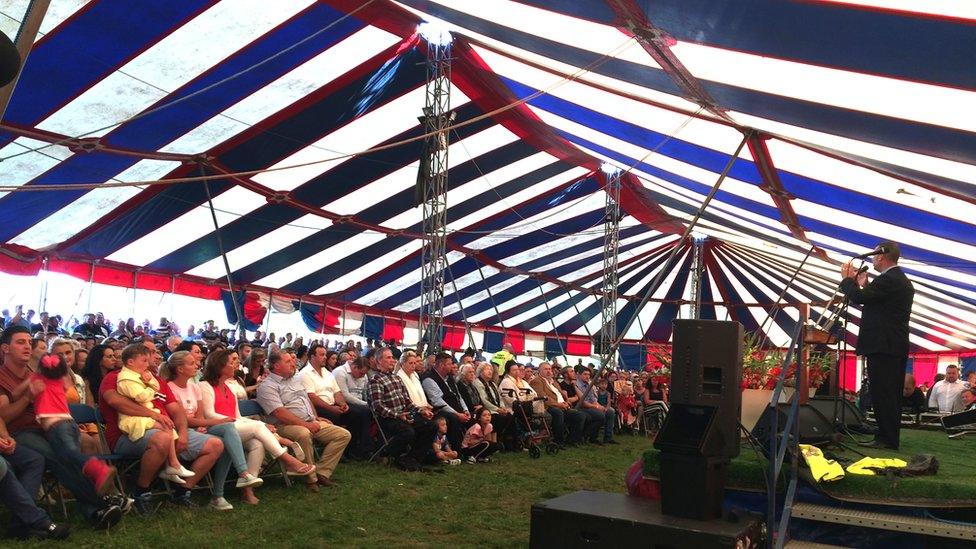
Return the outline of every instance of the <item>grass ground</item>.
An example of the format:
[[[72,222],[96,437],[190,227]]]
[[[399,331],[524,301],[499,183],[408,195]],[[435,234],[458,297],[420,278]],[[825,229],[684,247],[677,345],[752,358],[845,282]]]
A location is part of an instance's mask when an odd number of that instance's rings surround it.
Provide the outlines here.
[[[227,496],[236,509],[221,513],[205,508],[187,510],[165,506],[151,517],[128,516],[110,532],[96,532],[83,526],[77,527],[70,540],[71,547],[284,547],[519,547],[528,545],[530,506],[536,502],[581,489],[625,492],[624,475],[631,464],[651,443],[644,437],[619,436],[620,445],[572,449],[531,460],[526,453],[502,455],[489,464],[449,467],[444,474],[406,473],[385,466],[370,464],[341,464],[336,473],[337,486],[312,495],[301,486],[285,487],[277,477],[256,491],[261,503],[256,508],[239,504],[235,489],[229,488]],[[22,547],[65,547],[55,543],[18,544]],[[206,502],[204,494],[198,491],[197,502]]]
[[[937,475],[908,478],[876,476],[863,476],[847,474],[845,478],[836,482],[820,484],[821,488],[834,497],[888,503],[897,502],[947,505],[976,506],[976,469],[972,459],[976,452],[976,435],[950,440],[943,432],[902,429],[900,451],[859,448],[854,444],[848,444],[870,457],[896,457],[908,461],[912,455],[928,453],[936,456],[941,464]],[[731,462],[728,473],[729,486],[751,489],[764,489],[763,473],[766,461],[760,461],[749,446],[743,443],[739,457]],[[655,478],[659,469],[656,450],[648,450],[645,456],[645,473]],[[849,450],[836,453],[842,457],[855,461],[861,458]]]

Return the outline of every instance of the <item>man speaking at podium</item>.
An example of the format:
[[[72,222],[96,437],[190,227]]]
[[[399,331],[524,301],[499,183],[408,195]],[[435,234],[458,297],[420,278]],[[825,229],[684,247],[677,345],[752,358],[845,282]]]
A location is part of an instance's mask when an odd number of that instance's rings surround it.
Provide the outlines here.
[[[909,320],[915,290],[898,264],[900,249],[895,242],[882,242],[871,252],[860,257],[872,257],[873,267],[880,274],[867,284],[867,273],[860,271],[849,262],[842,266],[841,273],[844,278],[839,286],[851,302],[863,306],[856,347],[857,354],[865,357],[871,394],[878,430],[875,440],[866,446],[881,448],[898,449],[901,414],[901,393],[903,389],[909,345]]]

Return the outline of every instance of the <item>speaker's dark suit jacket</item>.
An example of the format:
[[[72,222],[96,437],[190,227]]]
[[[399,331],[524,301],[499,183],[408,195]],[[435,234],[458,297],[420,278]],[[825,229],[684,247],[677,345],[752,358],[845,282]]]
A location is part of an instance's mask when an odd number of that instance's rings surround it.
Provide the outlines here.
[[[914,295],[914,288],[900,267],[894,266],[874,279],[863,288],[859,288],[854,278],[845,278],[841,284],[841,289],[849,298],[851,302],[862,305],[862,314],[856,348],[859,355],[882,353],[899,356],[907,356],[909,349],[909,321]]]

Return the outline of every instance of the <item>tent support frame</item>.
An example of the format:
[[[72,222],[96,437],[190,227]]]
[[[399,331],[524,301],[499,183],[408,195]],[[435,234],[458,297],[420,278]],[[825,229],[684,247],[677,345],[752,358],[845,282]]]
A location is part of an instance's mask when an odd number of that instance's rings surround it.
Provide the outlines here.
[[[427,135],[418,171],[417,196],[422,205],[423,225],[423,244],[421,252],[421,272],[420,338],[417,350],[423,355],[426,342],[426,353],[431,354],[441,350],[440,334],[443,326],[444,277],[448,263],[446,255],[447,237],[447,210],[449,129],[454,117],[450,107],[451,67],[451,43],[437,43],[428,41],[426,45],[427,55],[427,78],[425,104],[420,120]]]
[[[601,327],[599,337],[599,347],[601,368],[605,368],[614,361],[615,350],[612,344],[617,335],[616,319],[617,315],[618,284],[619,226],[621,215],[620,199],[621,189],[621,170],[614,169],[606,175],[604,230],[603,273],[601,288]]]

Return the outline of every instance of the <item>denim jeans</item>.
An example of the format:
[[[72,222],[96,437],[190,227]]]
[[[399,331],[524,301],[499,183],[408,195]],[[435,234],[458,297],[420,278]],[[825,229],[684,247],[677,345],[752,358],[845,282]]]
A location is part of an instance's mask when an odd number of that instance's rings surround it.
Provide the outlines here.
[[[50,427],[45,433],[45,438],[53,448],[58,448],[58,455],[75,466],[81,469],[92,456],[81,453],[80,442],[80,433],[78,425],[72,420],[66,420],[60,421]]]
[[[80,468],[75,465],[69,450],[64,449],[61,445],[52,446],[41,431],[32,429],[16,432],[13,436],[19,446],[23,446],[35,451],[44,457],[46,467],[52,471],[60,484],[76,497],[79,510],[87,519],[91,519],[98,509],[105,506],[104,502],[95,494],[93,484],[82,475]]]
[[[6,531],[12,535],[21,534],[29,527],[42,528],[50,522],[49,516],[37,506],[34,499],[40,487],[44,468],[44,458],[39,453],[19,444],[11,455],[0,456],[0,503],[7,507],[12,516]]]
[[[224,423],[209,427],[206,432],[223,440],[224,450],[213,468],[213,478],[212,497],[223,497],[225,484],[232,464],[239,474],[248,470],[242,442],[236,427],[233,423]]]

